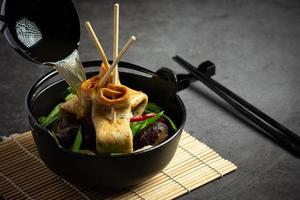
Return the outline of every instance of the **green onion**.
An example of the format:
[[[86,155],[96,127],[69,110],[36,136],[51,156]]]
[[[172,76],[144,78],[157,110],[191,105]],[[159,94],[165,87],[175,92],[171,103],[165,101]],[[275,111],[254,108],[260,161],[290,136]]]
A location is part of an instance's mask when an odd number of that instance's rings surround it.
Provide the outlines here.
[[[153,112],[158,113],[163,109],[154,103],[148,103],[148,104],[145,110],[145,113],[149,113]],[[175,124],[167,115],[163,114],[163,117],[169,122],[171,126],[174,130],[175,131],[177,131],[177,128]]]
[[[71,94],[75,94],[74,90],[70,87],[67,88],[67,93]]]
[[[157,113],[161,112],[162,108],[157,105],[154,103],[148,103],[146,109],[144,109],[148,112],[153,112]]]
[[[39,123],[42,125],[40,126],[46,127],[54,122],[60,118],[60,107],[61,103],[57,105],[54,108],[47,117],[43,116],[39,118]]]
[[[41,116],[39,119],[40,124],[46,123],[45,122],[47,119],[47,117],[45,116]]]
[[[82,134],[81,125],[80,127],[77,134],[74,142],[72,147],[72,151],[75,152],[79,152],[82,141]]]
[[[59,115],[60,109],[60,107],[59,109],[61,103],[56,106],[55,106],[48,116],[43,116],[39,118],[39,124],[40,122],[41,126],[46,127],[48,126],[60,118],[60,113]],[[67,101],[74,97],[76,95],[71,87],[68,87],[67,89],[67,93],[68,93],[66,97],[65,96],[65,101]]]
[[[144,120],[140,128],[140,130],[141,130],[151,124],[158,120],[163,114],[164,111],[161,111],[161,112],[157,114],[153,117],[149,118],[146,120]]]
[[[164,111],[161,111],[161,112],[157,114],[153,117],[147,119],[143,121],[139,122],[132,123],[131,126],[133,136],[135,136],[137,134],[143,129],[151,124],[155,122],[162,116]]]
[[[71,99],[75,96],[77,96],[75,94],[71,93],[70,93],[65,97],[65,101],[67,101]]]
[[[177,128],[175,124],[167,115],[163,114],[163,117],[168,120],[171,126],[174,130],[175,131],[177,131]]]
[[[139,131],[140,133],[141,127],[144,121],[141,122],[135,122],[131,123],[130,128],[131,126],[132,133],[134,137]]]

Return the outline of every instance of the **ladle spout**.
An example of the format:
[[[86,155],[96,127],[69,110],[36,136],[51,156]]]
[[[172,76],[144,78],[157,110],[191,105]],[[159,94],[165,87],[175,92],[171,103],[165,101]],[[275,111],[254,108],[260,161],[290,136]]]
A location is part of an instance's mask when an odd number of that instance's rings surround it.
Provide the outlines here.
[[[0,31],[2,32],[12,48],[25,58],[39,64],[46,62],[55,62],[64,59],[76,49],[78,48],[80,37],[80,27],[79,18],[76,9],[71,0],[57,0],[43,1],[43,3],[39,0],[0,0]]]

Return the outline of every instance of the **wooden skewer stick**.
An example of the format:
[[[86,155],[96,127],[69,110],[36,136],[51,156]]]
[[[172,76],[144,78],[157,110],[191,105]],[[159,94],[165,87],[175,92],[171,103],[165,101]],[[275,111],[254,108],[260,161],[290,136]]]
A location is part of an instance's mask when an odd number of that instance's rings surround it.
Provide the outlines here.
[[[115,61],[119,53],[118,48],[119,50],[119,4],[115,4],[114,7],[114,29],[113,46],[113,61]],[[119,81],[118,70],[118,65],[116,65],[116,66],[113,73],[113,83],[115,84]]]
[[[88,21],[86,22],[85,23],[86,29],[87,29],[91,38],[93,39],[94,43],[98,50],[100,54],[103,61],[107,68],[109,68],[109,66],[110,66],[105,53],[102,47],[100,42],[97,37],[92,27],[90,22]]]
[[[108,79],[111,73],[116,67],[118,63],[123,55],[128,49],[131,45],[136,39],[134,36],[131,36],[131,37],[127,42],[123,48],[120,53],[116,58],[111,66],[109,64],[105,53],[94,31],[89,21],[88,20],[85,24],[87,29],[97,48],[100,54],[105,65],[107,66],[108,70],[98,85],[98,88],[102,88],[104,86]],[[116,121],[116,116],[115,111],[114,113],[112,109],[112,114],[113,114],[112,118],[112,122],[115,123]],[[117,81],[116,77],[113,81]],[[117,48],[116,48],[117,50],[119,49]]]
[[[119,37],[119,4],[115,4],[114,7],[114,27],[113,44],[113,61],[115,61],[118,55],[118,51]],[[117,84],[119,82],[118,77],[118,65],[116,65],[115,70],[114,68],[112,82],[113,84]],[[113,106],[112,105],[111,111],[111,115],[112,123],[116,124],[116,112]]]
[[[130,38],[124,46],[122,50],[120,52],[116,59],[112,64],[99,83],[98,86],[100,88],[104,86],[112,72],[124,54],[136,39],[135,36],[131,36]]]

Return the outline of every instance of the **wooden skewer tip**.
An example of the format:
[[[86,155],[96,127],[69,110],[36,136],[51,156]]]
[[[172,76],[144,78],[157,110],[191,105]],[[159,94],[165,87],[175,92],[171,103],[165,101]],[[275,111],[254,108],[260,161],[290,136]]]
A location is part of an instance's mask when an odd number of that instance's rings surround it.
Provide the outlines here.
[[[90,22],[88,21],[85,22],[86,29],[87,29],[89,33],[91,38],[92,38],[94,43],[98,50],[100,55],[101,56],[104,63],[108,68],[109,66],[109,64],[105,53],[102,46],[95,33]]]
[[[131,36],[131,37],[124,46],[123,48],[120,52],[118,56],[114,62],[112,64],[108,70],[105,74],[101,81],[99,82],[98,87],[103,87],[103,86],[107,81],[111,73],[114,69],[122,57],[131,45],[135,40],[136,38],[133,36]]]

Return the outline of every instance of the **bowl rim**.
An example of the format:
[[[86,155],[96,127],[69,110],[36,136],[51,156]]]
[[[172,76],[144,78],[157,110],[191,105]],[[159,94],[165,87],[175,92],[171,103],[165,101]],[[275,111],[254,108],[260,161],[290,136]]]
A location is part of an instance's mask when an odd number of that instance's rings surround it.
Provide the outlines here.
[[[174,95],[179,103],[182,110],[182,122],[175,133],[170,137],[161,143],[159,144],[143,150],[130,153],[102,154],[98,154],[92,155],[75,152],[73,152],[61,146],[56,138],[51,131],[46,128],[41,126],[36,118],[31,111],[32,110],[31,101],[36,97],[35,94],[36,91],[44,82],[53,77],[59,75],[56,70],[52,70],[47,73],[36,81],[31,87],[28,91],[25,98],[25,105],[30,123],[31,129],[37,128],[46,133],[52,138],[57,145],[58,148],[66,153],[71,154],[77,156],[91,157],[104,158],[114,159],[135,157],[147,153],[149,153],[163,147],[165,145],[175,138],[178,134],[182,133],[184,126],[186,122],[186,110],[185,106],[183,102],[177,93]],[[147,74],[147,75],[158,76],[155,72],[140,66],[126,62],[120,62],[119,65],[120,68],[131,69]],[[99,60],[95,60],[91,61],[82,62],[83,67],[86,68],[98,66],[103,62]],[[39,94],[43,92],[54,85],[64,81],[60,76],[60,79],[55,81],[50,84],[46,86],[40,91],[39,90]],[[85,73],[89,73],[86,70]]]

